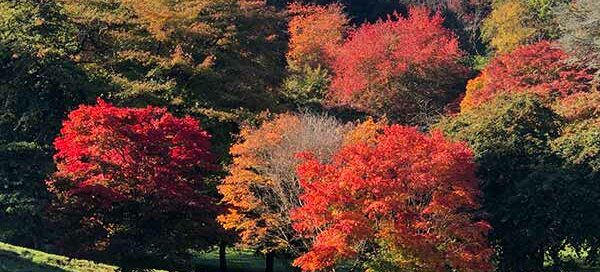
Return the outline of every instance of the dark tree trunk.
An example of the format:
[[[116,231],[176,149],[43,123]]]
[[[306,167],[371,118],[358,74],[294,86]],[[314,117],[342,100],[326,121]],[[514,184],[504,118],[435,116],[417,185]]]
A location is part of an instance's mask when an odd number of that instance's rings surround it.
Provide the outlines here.
[[[221,241],[219,245],[219,260],[220,272],[227,272],[227,268],[226,251],[226,243],[223,241]]]
[[[266,254],[266,263],[265,272],[273,272],[274,270],[274,261],[275,257],[274,253],[270,252]]]

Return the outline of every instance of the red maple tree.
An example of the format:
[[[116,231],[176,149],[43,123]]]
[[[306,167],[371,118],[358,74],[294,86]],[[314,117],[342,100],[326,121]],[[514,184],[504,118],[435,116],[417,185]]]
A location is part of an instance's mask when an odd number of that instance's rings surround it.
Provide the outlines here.
[[[387,115],[393,119],[405,120],[441,107],[457,94],[458,84],[464,81],[468,70],[459,61],[463,55],[456,36],[442,26],[444,18],[438,13],[432,15],[429,9],[422,7],[412,7],[407,18],[402,17],[396,14],[374,24],[365,24],[350,34],[346,42],[337,51],[332,64],[334,75],[331,88],[330,98],[331,102],[345,104],[378,115]]]
[[[593,78],[591,71],[576,63],[566,62],[571,57],[558,47],[547,41],[542,41],[534,44],[522,46],[510,53],[498,56],[489,63],[478,77],[468,82],[466,95],[461,103],[461,110],[467,110],[492,99],[501,93],[533,92],[550,99],[563,98],[571,94],[590,90],[590,82]]]
[[[480,193],[475,175],[475,165],[472,152],[462,143],[454,143],[447,140],[438,131],[429,136],[419,133],[416,128],[393,125],[377,137],[374,143],[362,142],[346,146],[328,163],[320,163],[309,154],[304,154],[306,161],[298,167],[298,173],[305,193],[301,197],[304,205],[293,212],[294,228],[305,235],[315,238],[311,250],[297,259],[293,263],[306,271],[316,271],[331,267],[345,260],[364,260],[369,267],[381,265],[393,266],[396,270],[425,271],[447,271],[448,267],[461,271],[488,271],[492,269],[490,258],[493,252],[486,241],[490,226],[486,221],[476,219],[473,212],[479,209],[478,197]]]
[[[134,254],[144,255],[143,249],[163,246],[169,249],[177,249],[206,245],[216,231],[215,218],[219,210],[215,200],[204,192],[210,188],[203,180],[205,174],[214,167],[210,149],[209,134],[201,129],[198,122],[191,117],[177,118],[161,108],[151,107],[137,109],[116,107],[99,99],[97,105],[89,106],[83,105],[70,113],[54,143],[57,152],[54,158],[58,169],[47,183],[49,190],[57,196],[56,208],[59,212],[57,218],[76,224],[68,240],[75,244],[73,250],[110,251],[111,247],[128,243],[128,248],[111,248],[121,255]],[[76,242],[75,233],[84,234],[81,241]]]

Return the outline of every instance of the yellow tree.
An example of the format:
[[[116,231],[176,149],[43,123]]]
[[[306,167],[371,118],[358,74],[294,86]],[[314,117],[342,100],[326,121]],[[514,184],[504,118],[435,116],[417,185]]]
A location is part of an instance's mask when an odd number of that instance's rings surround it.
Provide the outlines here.
[[[482,30],[483,37],[489,41],[491,45],[497,52],[502,53],[510,52],[519,46],[543,40],[553,40],[559,37],[559,27],[555,19],[556,15],[555,11],[563,4],[570,2],[570,0],[495,0],[493,3],[493,9],[489,16],[483,21]]]
[[[508,0],[504,1],[495,1],[492,12],[484,21],[482,28],[483,37],[489,41],[491,46],[501,53],[509,52],[521,45],[526,44],[531,41],[536,33],[536,29],[529,25],[527,19],[529,12],[528,7],[520,0]]]

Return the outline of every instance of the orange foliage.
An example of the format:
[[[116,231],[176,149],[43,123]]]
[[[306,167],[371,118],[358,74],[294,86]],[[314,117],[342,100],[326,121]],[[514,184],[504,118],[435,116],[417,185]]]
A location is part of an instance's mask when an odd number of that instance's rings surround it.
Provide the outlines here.
[[[375,144],[377,136],[382,133],[385,127],[387,126],[388,120],[384,118],[376,122],[370,116],[366,121],[360,123],[347,133],[344,140],[344,145],[354,144],[361,143],[365,143],[371,145]]]
[[[267,177],[255,171],[256,167],[267,164],[265,159],[260,157],[260,151],[276,145],[281,141],[284,132],[291,129],[299,124],[299,118],[293,115],[282,115],[271,122],[267,122],[259,129],[247,127],[242,129],[240,136],[243,141],[234,144],[230,150],[231,154],[234,158],[233,163],[229,169],[230,173],[218,188],[223,197],[222,201],[230,205],[229,213],[219,216],[218,220],[225,229],[238,231],[242,244],[261,249],[268,252],[286,248],[286,241],[278,240],[271,230],[278,227],[285,227],[285,222],[281,222],[281,215],[270,210],[261,199],[254,194],[252,190],[257,187],[272,187],[272,181]]]
[[[312,4],[305,5],[293,3],[288,6],[288,11],[292,16],[288,27],[290,35],[289,47],[289,51],[287,55],[288,61],[293,67],[300,67],[307,65],[314,67],[319,65],[324,66],[328,63],[329,55],[328,51],[332,49],[334,45],[341,43],[344,35],[347,30],[349,21],[340,4],[332,4],[325,6],[320,6]]]
[[[569,122],[574,122],[593,119],[600,120],[600,92],[594,91],[595,92],[584,93],[580,93],[574,94],[566,98],[561,100],[555,106],[555,110]]]
[[[493,250],[489,247],[486,236],[491,226],[486,222],[477,220],[471,213],[479,208],[478,197],[480,193],[475,175],[475,165],[472,152],[464,144],[449,142],[438,131],[429,136],[418,132],[416,128],[393,125],[377,136],[375,144],[359,143],[343,147],[334,157],[330,163],[321,163],[310,154],[305,155],[306,161],[298,167],[298,174],[305,193],[301,197],[304,205],[292,213],[295,229],[315,240],[310,251],[295,260],[294,264],[306,271],[324,270],[350,258],[368,259],[376,266],[384,261],[399,271],[492,271],[490,260]]]
[[[295,170],[300,161],[295,154],[307,150],[316,154],[320,159],[327,160],[337,151],[342,144],[348,127],[331,117],[307,114],[283,114],[270,121],[266,121],[258,128],[247,127],[242,130],[239,141],[230,149],[234,159],[229,171],[230,173],[218,188],[223,197],[223,202],[229,205],[229,212],[218,219],[225,228],[240,233],[241,243],[266,253],[286,251],[296,254],[308,246],[305,240],[298,236],[291,227],[289,211],[302,205],[298,197],[301,192]]]

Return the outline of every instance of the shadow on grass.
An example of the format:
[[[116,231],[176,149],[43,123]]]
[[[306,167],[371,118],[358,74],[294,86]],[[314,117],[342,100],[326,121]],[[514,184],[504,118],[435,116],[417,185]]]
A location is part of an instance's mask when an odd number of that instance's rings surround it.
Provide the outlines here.
[[[265,261],[264,256],[255,254],[250,251],[227,249],[227,264],[228,272],[263,272],[265,269]],[[215,251],[200,254],[195,257],[193,262],[197,272],[219,272],[219,264],[218,253]],[[292,272],[293,270],[288,259],[277,258],[275,259],[274,270],[276,272]]]
[[[52,266],[44,264],[37,263],[30,259],[25,256],[20,255],[12,251],[0,250],[0,272],[66,272],[66,270]]]

